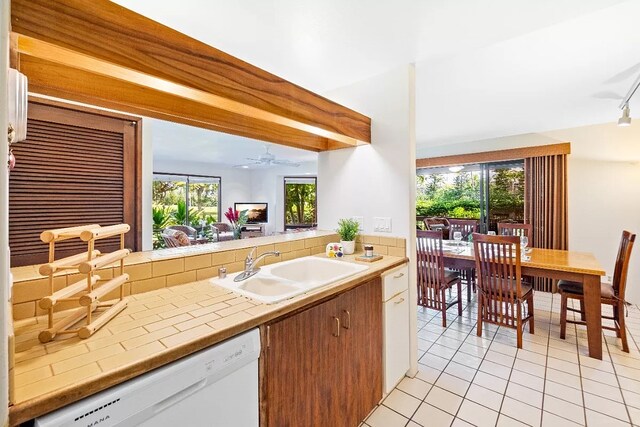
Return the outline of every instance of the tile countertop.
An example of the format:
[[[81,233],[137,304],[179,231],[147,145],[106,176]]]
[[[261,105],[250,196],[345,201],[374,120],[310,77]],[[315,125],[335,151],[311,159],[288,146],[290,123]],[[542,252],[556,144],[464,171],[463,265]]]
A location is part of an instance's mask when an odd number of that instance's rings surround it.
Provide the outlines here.
[[[89,339],[83,340],[76,337],[63,337],[42,345],[37,338],[39,332],[46,327],[46,317],[33,318],[15,323],[15,356],[14,405],[10,407],[10,424],[15,425],[59,408],[253,328],[349,289],[361,282],[376,277],[385,271],[407,262],[406,258],[385,256],[382,260],[368,264],[369,269],[343,280],[276,304],[266,305],[210,284],[209,279],[130,296],[128,307]],[[356,262],[353,256],[346,256],[346,262]]]

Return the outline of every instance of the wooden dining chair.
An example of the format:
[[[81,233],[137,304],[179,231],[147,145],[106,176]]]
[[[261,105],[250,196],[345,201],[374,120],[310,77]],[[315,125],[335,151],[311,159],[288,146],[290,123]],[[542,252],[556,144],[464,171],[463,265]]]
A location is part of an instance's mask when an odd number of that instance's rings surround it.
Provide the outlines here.
[[[497,224],[498,228],[498,235],[521,236],[526,236],[530,241],[533,234],[532,226],[531,224],[513,223],[505,223],[501,222]]]
[[[529,323],[529,332],[534,334],[534,311],[533,290],[531,286],[523,283],[521,279],[521,260],[520,239],[516,236],[490,236],[477,233],[473,233],[473,240],[476,265],[478,297],[478,312],[477,335],[482,336],[482,323],[484,322],[517,329],[517,347],[522,349],[522,336],[525,323]]]
[[[471,234],[479,232],[479,221],[475,219],[449,219],[449,234],[452,239],[454,232],[459,231],[462,233],[462,239],[466,241]]]
[[[458,316],[462,315],[462,293],[461,280],[457,274],[452,272],[446,272],[444,266],[442,231],[417,231],[417,269],[418,303],[419,305],[441,311],[442,313],[442,326],[446,328],[446,310],[457,303],[458,309]],[[457,286],[457,298],[451,302],[447,302],[446,291],[455,285]]]
[[[602,328],[615,331],[618,338],[621,338],[623,351],[629,353],[625,323],[625,298],[627,275],[631,252],[637,235],[625,230],[622,234],[621,240],[616,260],[612,284],[601,283],[601,304],[612,306],[613,312],[612,316],[601,315],[603,319],[613,320],[614,327],[602,325]],[[561,297],[560,338],[566,339],[566,323],[585,324],[583,283],[561,280],[558,283],[558,290]],[[567,311],[581,312],[581,321],[567,320]],[[568,308],[567,303],[569,298],[580,301],[580,309]]]

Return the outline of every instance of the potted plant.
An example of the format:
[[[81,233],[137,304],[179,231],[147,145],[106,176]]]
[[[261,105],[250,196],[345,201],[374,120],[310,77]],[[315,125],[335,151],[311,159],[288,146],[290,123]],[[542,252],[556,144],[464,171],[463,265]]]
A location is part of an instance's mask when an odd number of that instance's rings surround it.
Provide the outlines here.
[[[355,219],[340,219],[338,222],[338,229],[336,230],[339,235],[341,239],[341,244],[343,248],[344,254],[353,254],[355,250],[355,241],[358,234],[359,228],[359,223]]]
[[[242,227],[247,223],[248,217],[248,210],[239,211],[235,210],[230,207],[224,214],[228,221],[229,221],[234,234],[234,239],[240,239]]]

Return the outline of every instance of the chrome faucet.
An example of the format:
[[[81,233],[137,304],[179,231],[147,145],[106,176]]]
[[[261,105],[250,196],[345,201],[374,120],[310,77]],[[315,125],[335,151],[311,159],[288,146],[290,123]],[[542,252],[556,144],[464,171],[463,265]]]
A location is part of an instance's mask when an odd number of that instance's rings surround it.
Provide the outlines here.
[[[257,250],[257,247],[254,247],[247,256],[245,260],[245,268],[243,272],[237,275],[234,279],[235,282],[239,282],[247,279],[259,272],[260,268],[256,266],[260,261],[268,256],[280,256],[280,251],[273,251],[267,252],[261,255],[254,259],[254,255]]]

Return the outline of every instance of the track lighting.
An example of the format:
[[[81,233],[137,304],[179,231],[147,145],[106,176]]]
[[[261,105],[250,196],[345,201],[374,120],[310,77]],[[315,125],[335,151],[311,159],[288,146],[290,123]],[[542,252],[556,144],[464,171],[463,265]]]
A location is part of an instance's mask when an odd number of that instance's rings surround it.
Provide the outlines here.
[[[618,126],[630,126],[631,122],[630,111],[628,104],[625,104],[623,109],[623,113],[619,120],[618,121]]]

